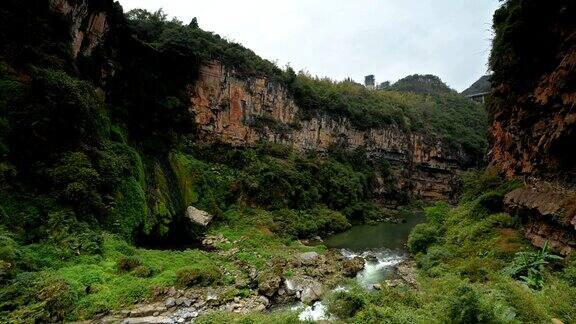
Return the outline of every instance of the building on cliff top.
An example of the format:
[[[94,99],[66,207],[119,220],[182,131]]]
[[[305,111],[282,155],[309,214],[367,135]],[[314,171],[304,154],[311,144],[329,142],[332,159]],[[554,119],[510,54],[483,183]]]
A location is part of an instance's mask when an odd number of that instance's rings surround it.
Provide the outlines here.
[[[364,84],[366,88],[370,90],[374,90],[376,89],[376,85],[375,76],[373,75],[369,75],[365,77],[365,79]]]

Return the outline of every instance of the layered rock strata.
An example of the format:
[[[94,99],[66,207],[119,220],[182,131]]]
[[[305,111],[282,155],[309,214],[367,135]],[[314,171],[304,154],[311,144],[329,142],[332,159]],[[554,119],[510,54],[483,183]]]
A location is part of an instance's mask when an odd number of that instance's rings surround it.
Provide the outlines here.
[[[429,138],[422,134],[408,132],[393,124],[384,128],[362,130],[356,129],[347,118],[320,113],[309,119],[300,119],[300,109],[291,97],[286,89],[276,82],[262,78],[240,77],[233,71],[215,61],[201,67],[198,82],[190,88],[190,110],[195,116],[196,123],[199,127],[201,140],[210,143],[225,143],[240,147],[254,146],[263,141],[273,142],[287,145],[298,151],[326,152],[333,145],[352,150],[361,147],[365,149],[370,157],[377,158],[384,157],[391,163],[393,174],[389,179],[379,178],[375,193],[384,196],[392,189],[407,192],[410,196],[427,200],[454,199],[457,187],[457,176],[465,159],[464,153],[448,149],[442,142]]]

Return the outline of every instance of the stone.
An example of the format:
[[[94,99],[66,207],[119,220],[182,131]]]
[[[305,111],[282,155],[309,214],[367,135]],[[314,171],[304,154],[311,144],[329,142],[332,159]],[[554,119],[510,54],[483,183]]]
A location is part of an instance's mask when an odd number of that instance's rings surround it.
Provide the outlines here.
[[[287,294],[293,296],[298,299],[305,303],[310,303],[314,301],[319,300],[324,293],[324,289],[322,285],[318,280],[308,276],[297,276],[292,278],[285,280],[283,287]]]
[[[236,278],[235,281],[235,288],[239,289],[243,289],[248,287],[249,286],[249,282],[244,278]]]
[[[132,317],[144,317],[152,315],[158,314],[166,310],[166,308],[162,306],[158,305],[145,305],[138,307],[130,311],[128,315]]]
[[[218,245],[225,244],[229,243],[228,239],[227,239],[221,234],[217,234],[219,235],[209,235],[204,237],[202,241],[202,245],[207,248],[210,249],[217,249]]]
[[[265,296],[261,296],[263,295],[259,296],[257,301],[261,304],[266,305],[264,306],[268,306],[270,303],[269,299]]]
[[[399,264],[395,267],[395,273],[399,278],[402,281],[411,286],[416,287],[417,285],[416,272],[415,274],[416,265],[414,261],[406,261]]]
[[[324,293],[324,289],[320,283],[316,281],[312,281],[302,290],[300,298],[302,302],[306,304],[310,304],[314,302],[315,301],[320,300]]]
[[[184,305],[184,306],[188,307],[192,304],[192,300],[188,298],[184,297],[180,297],[175,300],[176,304],[180,306]]]
[[[344,275],[351,277],[355,276],[357,273],[364,269],[365,264],[365,260],[361,257],[356,256],[343,262],[343,271]]]
[[[198,209],[192,206],[189,206],[186,211],[186,216],[192,223],[205,227],[212,221],[213,217],[213,216],[206,212]]]
[[[128,318],[127,318],[121,321],[122,324],[172,324],[173,320],[170,318],[166,316],[146,316],[148,317]]]
[[[172,297],[176,295],[177,293],[176,289],[174,287],[170,287],[170,288],[167,293],[168,295],[168,296]]]
[[[366,261],[374,263],[378,262],[378,260],[376,256],[371,254],[369,254],[364,257]]]
[[[168,306],[168,308],[176,306],[176,300],[174,298],[170,297],[171,298],[166,299],[165,303],[164,303],[167,308]]]
[[[377,290],[381,290],[382,289],[382,285],[380,284],[374,284],[373,287],[373,289]]]
[[[278,275],[271,273],[263,273],[259,275],[257,280],[258,284],[258,291],[262,294],[268,297],[274,296],[278,291],[280,287],[281,279]]]
[[[306,265],[308,266],[313,265],[317,263],[320,257],[318,253],[316,252],[306,252],[298,255],[298,259],[299,259],[302,265]]]

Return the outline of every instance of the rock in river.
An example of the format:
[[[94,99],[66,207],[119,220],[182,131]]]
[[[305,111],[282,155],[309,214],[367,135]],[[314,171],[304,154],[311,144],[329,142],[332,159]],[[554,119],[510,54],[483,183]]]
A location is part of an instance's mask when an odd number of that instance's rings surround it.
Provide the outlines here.
[[[345,275],[352,277],[356,275],[359,272],[364,269],[365,264],[365,260],[362,257],[356,256],[348,260],[345,260],[343,264],[343,271]]]

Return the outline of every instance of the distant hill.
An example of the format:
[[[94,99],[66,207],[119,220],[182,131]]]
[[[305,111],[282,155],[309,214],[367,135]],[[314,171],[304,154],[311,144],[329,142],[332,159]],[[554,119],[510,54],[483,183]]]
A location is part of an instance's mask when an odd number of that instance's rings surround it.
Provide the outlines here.
[[[388,89],[393,90],[407,92],[412,92],[422,94],[432,94],[451,93],[456,91],[446,85],[439,77],[432,75],[422,75],[414,74],[416,75],[411,75],[399,80]]]
[[[490,75],[487,75],[483,76],[469,87],[469,88],[463,91],[462,94],[466,96],[482,93],[489,92],[491,87],[490,79]]]

